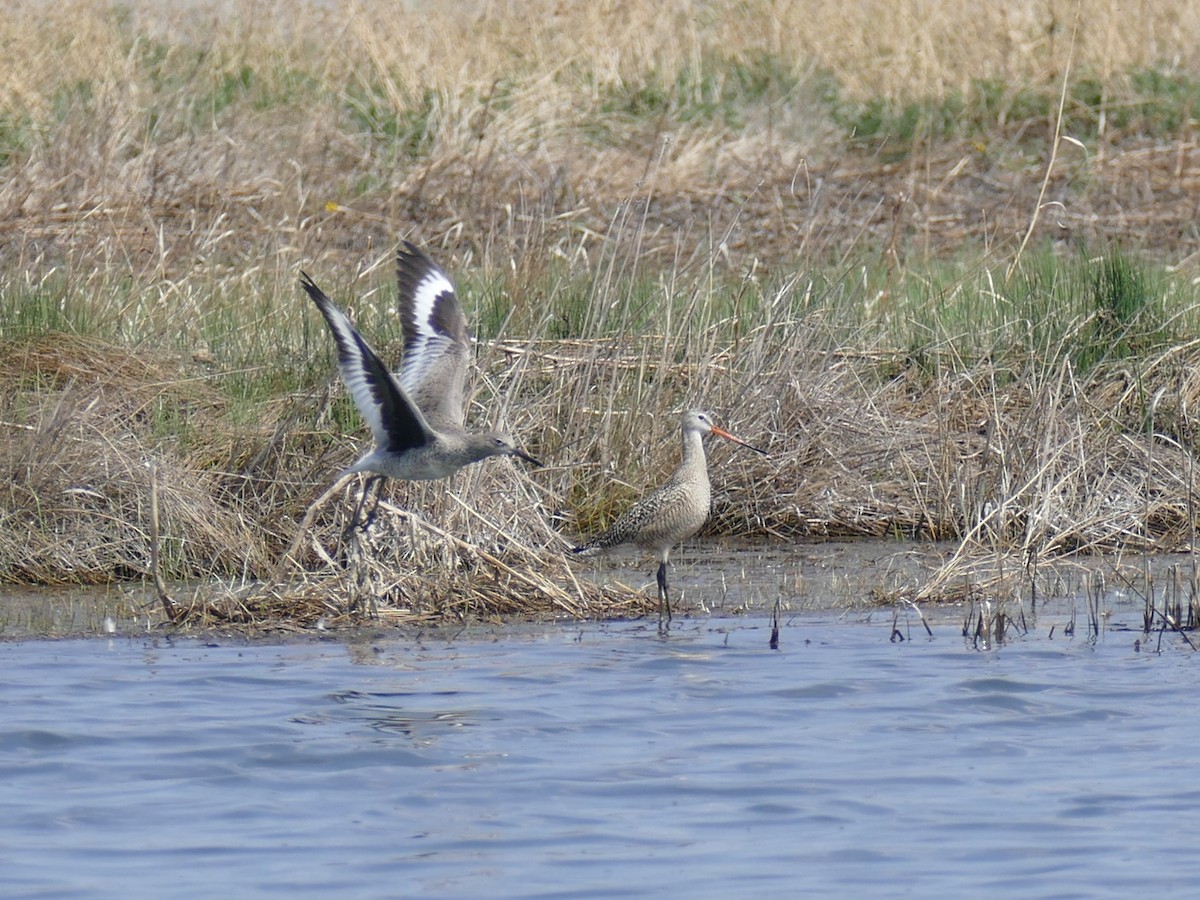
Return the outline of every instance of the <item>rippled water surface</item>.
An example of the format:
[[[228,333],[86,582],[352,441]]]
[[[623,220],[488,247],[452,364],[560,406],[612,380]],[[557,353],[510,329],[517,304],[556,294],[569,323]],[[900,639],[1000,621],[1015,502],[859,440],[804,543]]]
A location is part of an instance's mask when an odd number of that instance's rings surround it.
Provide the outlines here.
[[[1095,640],[1050,638],[1048,621],[999,649],[981,651],[963,643],[960,623],[946,621],[892,644],[890,615],[870,621],[799,615],[785,624],[779,651],[767,649],[768,623],[760,618],[688,619],[662,638],[646,623],[591,624],[270,645],[120,638],[0,644],[0,865],[6,896],[308,897],[616,895],[735,896],[1075,896],[1188,895],[1200,873],[1195,851],[1199,717],[1194,710],[1200,659],[1178,638],[1138,648],[1117,620]]]

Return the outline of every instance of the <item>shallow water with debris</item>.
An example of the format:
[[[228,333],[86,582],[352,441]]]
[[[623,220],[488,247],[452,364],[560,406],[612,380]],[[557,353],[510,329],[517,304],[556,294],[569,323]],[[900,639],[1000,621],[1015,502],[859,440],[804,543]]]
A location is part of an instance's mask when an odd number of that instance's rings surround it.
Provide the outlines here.
[[[894,632],[892,614],[797,614],[782,621],[779,650],[768,649],[770,621],[759,614],[678,620],[665,637],[649,622],[548,625],[304,640],[281,644],[128,636],[3,644],[0,700],[0,863],[7,896],[309,897],[666,895],[671,896],[1117,896],[1190,893],[1200,872],[1193,845],[1200,793],[1190,781],[1200,732],[1194,709],[1200,659],[1178,636],[1142,637],[1140,608],[1113,609],[1099,634],[1086,634],[1082,616],[1068,637],[1069,610],[1030,612],[1027,632],[990,649],[963,639],[959,613],[930,621],[933,637],[911,616]]]

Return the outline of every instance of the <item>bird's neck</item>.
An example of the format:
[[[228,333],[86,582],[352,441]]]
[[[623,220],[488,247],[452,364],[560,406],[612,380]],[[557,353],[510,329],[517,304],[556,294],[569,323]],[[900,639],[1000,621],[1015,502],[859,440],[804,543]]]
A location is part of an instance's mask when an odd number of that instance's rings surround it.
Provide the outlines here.
[[[702,475],[706,473],[706,461],[702,434],[696,430],[684,429],[681,435],[681,441],[682,457],[680,467],[680,472],[688,472],[697,471]]]

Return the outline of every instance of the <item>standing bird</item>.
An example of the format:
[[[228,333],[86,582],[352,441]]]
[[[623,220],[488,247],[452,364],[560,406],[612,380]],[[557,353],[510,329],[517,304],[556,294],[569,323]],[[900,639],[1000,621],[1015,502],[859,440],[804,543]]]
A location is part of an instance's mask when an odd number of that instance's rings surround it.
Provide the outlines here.
[[[765,455],[764,451],[714,425],[706,412],[692,410],[684,413],[681,422],[682,461],[667,482],[625,511],[606,531],[572,550],[577,554],[588,555],[627,545],[653,551],[659,559],[657,578],[661,624],[665,610],[666,622],[672,617],[667,580],[667,565],[671,548],[690,537],[701,528],[710,513],[711,493],[703,441],[704,436],[711,433]]]
[[[349,527],[355,527],[371,485],[388,477],[406,480],[434,480],[448,477],[462,468],[492,456],[517,456],[539,467],[540,462],[516,446],[512,437],[500,432],[467,432],[463,426],[463,395],[470,344],[466,319],[448,275],[414,245],[406,241],[397,254],[398,308],[403,330],[403,358],[398,376],[393,376],[345,315],[303,271],[301,285],[324,316],[336,343],[340,372],[357,408],[372,430],[376,446],[338,476],[361,472],[371,473]]]

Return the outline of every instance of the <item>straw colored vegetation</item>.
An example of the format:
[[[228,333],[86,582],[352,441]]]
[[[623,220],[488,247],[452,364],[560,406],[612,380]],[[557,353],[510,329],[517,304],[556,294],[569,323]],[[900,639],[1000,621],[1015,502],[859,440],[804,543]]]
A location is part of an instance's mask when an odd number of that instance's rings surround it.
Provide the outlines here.
[[[159,570],[168,579],[230,584],[174,611],[192,623],[337,622],[354,609],[405,622],[501,615],[625,615],[645,608],[638,593],[591,584],[561,554],[569,538],[602,526],[675,462],[678,410],[700,404],[771,457],[712,447],[715,496],[710,533],[780,539],[911,536],[959,541],[959,551],[912,594],[920,600],[1016,590],[1030,564],[1073,552],[1190,550],[1194,539],[1199,345],[1195,204],[1200,187],[1200,9],[1181,0],[1130,7],[1112,0],[994,4],[923,2],[412,3],[233,4],[47,3],[14,2],[0,32],[0,582],[87,583],[149,576],[151,469],[157,474]],[[480,338],[468,421],[503,424],[549,466],[539,471],[494,461],[433,485],[391,485],[373,530],[342,536],[357,481],[326,500],[297,542],[297,526],[368,437],[336,379],[328,334],[295,286],[302,267],[354,313],[364,335],[395,357],[391,253],[400,236],[423,243],[455,276]]]

